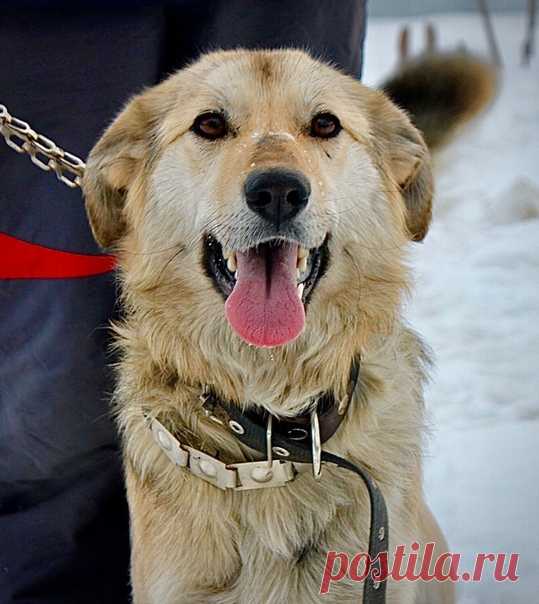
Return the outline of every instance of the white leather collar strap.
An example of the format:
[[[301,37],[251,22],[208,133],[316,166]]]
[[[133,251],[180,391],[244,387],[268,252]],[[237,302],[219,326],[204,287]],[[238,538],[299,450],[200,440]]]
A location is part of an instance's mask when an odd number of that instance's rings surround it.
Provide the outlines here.
[[[206,453],[184,444],[174,435],[157,419],[145,417],[155,442],[160,448],[175,465],[186,469],[192,474],[221,489],[244,490],[283,486],[292,480],[300,473],[307,471],[312,471],[312,465],[308,463],[293,462],[280,459],[274,460],[270,456],[267,460],[227,464]]]

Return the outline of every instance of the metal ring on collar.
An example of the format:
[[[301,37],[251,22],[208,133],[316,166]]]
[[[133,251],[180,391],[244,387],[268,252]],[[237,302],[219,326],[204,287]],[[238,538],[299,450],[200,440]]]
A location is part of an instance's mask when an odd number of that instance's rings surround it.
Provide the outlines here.
[[[318,415],[316,409],[313,409],[311,413],[311,430],[312,452],[313,474],[318,481],[321,475],[321,455],[322,451],[321,442],[319,422]]]

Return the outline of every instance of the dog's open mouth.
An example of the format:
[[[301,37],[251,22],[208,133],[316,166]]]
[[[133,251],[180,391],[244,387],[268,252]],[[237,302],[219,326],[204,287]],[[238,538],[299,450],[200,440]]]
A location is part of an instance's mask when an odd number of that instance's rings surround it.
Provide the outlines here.
[[[225,297],[225,314],[232,328],[248,343],[261,347],[272,347],[285,344],[293,340],[302,332],[305,322],[305,306],[327,266],[328,256],[327,238],[319,248],[305,249],[297,243],[278,239],[271,240],[242,252],[223,249],[216,239],[208,234],[204,244],[204,259],[207,272],[217,288]]]

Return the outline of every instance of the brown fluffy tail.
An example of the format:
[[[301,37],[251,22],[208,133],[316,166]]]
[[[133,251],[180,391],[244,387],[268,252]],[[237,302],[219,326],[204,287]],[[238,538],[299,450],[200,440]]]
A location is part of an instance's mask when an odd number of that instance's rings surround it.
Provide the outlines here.
[[[423,133],[426,142],[431,150],[436,149],[445,144],[462,125],[468,122],[488,106],[495,96],[497,88],[497,72],[494,66],[462,50],[449,53],[440,53],[435,50],[432,30],[427,30],[427,51],[413,59],[408,59],[407,44],[407,31],[401,33],[400,44],[401,63],[397,71],[390,79],[383,83],[381,87],[397,105],[406,110],[415,124]]]

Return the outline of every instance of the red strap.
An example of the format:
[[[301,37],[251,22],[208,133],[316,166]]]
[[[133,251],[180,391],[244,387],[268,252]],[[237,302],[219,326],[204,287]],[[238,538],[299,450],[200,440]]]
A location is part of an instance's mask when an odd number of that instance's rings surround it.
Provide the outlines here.
[[[84,277],[103,274],[114,270],[116,263],[115,257],[110,255],[87,254],[75,253],[58,250],[18,239],[0,232],[0,279],[60,279]]]

